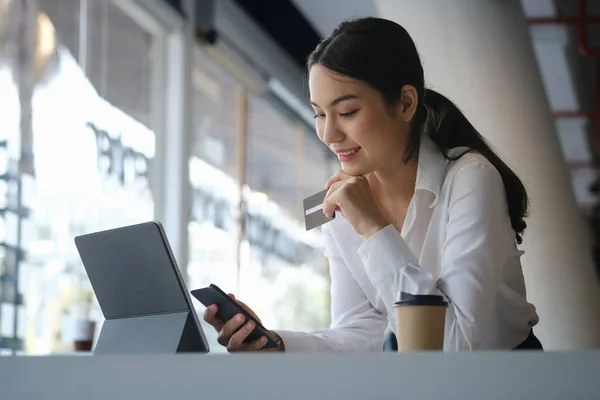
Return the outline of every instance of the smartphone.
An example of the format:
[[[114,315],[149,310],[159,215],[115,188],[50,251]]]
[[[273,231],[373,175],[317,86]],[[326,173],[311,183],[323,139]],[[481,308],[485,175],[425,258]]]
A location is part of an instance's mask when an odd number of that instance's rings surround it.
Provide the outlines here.
[[[234,300],[231,298],[216,285],[212,284],[209,287],[193,290],[190,293],[203,304],[207,308],[214,304],[218,305],[218,310],[216,316],[224,322],[228,321],[239,313],[243,314],[247,320],[251,320],[255,323],[255,327],[244,341],[244,343],[250,343],[264,336],[268,338],[267,344],[262,349],[277,348],[279,344],[267,335],[268,330]]]

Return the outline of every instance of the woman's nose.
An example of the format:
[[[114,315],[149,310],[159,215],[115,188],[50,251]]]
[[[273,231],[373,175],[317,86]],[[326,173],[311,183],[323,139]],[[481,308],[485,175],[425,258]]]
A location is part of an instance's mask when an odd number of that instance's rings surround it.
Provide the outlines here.
[[[343,140],[344,136],[343,132],[333,123],[327,122],[324,127],[322,137],[322,139],[325,144],[331,144]]]

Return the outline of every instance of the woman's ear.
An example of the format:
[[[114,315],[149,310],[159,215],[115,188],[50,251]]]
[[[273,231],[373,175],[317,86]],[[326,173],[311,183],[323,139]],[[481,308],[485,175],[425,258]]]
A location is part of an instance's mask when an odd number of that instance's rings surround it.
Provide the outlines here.
[[[418,93],[416,89],[413,85],[404,85],[402,88],[399,104],[398,103],[396,111],[403,121],[407,122],[411,121],[414,117],[416,113],[418,106],[419,98]]]

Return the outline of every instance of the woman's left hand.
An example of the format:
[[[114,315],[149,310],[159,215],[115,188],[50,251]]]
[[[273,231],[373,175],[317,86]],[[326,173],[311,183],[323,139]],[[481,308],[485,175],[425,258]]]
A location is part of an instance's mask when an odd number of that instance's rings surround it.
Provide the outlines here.
[[[323,211],[328,217],[332,216],[335,211],[340,211],[353,227],[356,232],[366,238],[369,238],[389,224],[381,212],[374,199],[371,190],[368,180],[363,176],[353,176],[341,171],[330,178],[325,186],[329,189],[323,203]]]

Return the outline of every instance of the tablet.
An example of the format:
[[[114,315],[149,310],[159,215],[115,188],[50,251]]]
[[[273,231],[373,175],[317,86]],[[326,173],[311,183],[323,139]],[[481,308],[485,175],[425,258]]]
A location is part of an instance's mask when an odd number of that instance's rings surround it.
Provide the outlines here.
[[[110,354],[134,353],[209,352],[209,346],[165,234],[160,223],[154,221],[74,237],[75,243],[105,319],[94,353]]]

